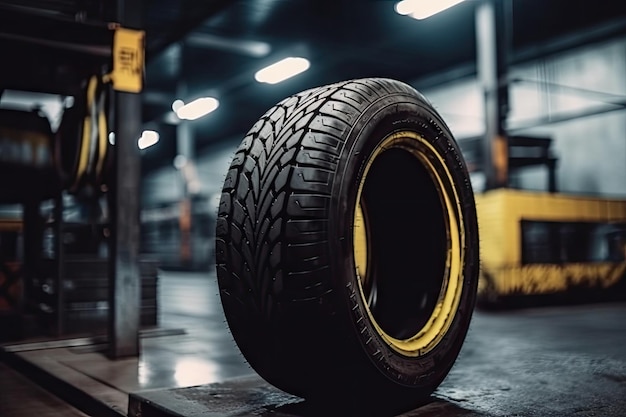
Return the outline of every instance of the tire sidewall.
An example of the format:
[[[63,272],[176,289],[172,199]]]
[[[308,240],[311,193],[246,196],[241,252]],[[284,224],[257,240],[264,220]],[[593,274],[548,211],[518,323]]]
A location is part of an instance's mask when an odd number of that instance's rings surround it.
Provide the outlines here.
[[[334,288],[339,295],[347,325],[360,346],[360,350],[375,366],[389,383],[414,388],[435,389],[445,377],[454,363],[462,346],[474,306],[477,281],[477,261],[478,245],[474,199],[468,173],[458,147],[444,122],[420,96],[397,92],[378,99],[367,107],[348,134],[332,192],[330,224],[331,238],[331,253],[335,254],[331,267]],[[404,356],[389,346],[380,336],[369,318],[366,305],[360,294],[358,279],[355,272],[353,248],[353,221],[351,213],[355,212],[358,189],[370,157],[387,135],[400,131],[416,132],[429,142],[444,161],[449,170],[462,207],[464,220],[466,261],[464,265],[463,287],[458,308],[451,324],[442,340],[426,354],[415,357]]]

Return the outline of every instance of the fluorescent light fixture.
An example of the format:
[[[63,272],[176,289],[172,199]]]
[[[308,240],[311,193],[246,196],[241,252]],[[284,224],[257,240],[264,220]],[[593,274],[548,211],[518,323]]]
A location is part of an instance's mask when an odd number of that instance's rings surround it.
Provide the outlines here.
[[[159,140],[159,133],[155,131],[151,130],[144,130],[142,134],[138,141],[138,145],[139,149],[145,149],[156,144]]]
[[[194,120],[212,112],[219,107],[219,101],[212,97],[201,97],[189,103],[185,104],[180,100],[176,100],[173,104],[172,107],[178,117],[184,120]]]
[[[0,102],[3,107],[10,107],[16,109],[21,109],[31,111],[37,108],[47,117],[50,123],[52,130],[55,132],[60,124],[63,113],[65,109],[64,103],[65,99],[60,95],[44,93],[40,93],[6,89],[0,95]]]
[[[403,0],[396,4],[395,9],[398,14],[405,15],[409,15],[409,16],[420,20],[425,19],[464,1],[465,0]]]
[[[305,71],[310,67],[310,63],[307,59],[299,57],[288,57],[260,70],[255,74],[255,78],[258,82],[263,83],[276,84]]]

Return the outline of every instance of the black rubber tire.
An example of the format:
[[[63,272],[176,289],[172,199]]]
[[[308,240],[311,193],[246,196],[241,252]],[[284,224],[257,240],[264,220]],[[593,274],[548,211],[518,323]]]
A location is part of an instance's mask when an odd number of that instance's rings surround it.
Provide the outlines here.
[[[264,115],[248,133],[234,155],[223,186],[216,227],[217,276],[223,307],[232,335],[249,364],[262,378],[280,389],[318,403],[340,402],[347,406],[374,407],[395,413],[424,402],[450,371],[463,343],[475,304],[479,265],[478,233],[474,197],[464,160],[448,128],[424,97],[408,85],[394,80],[370,78],[343,82],[305,91],[283,100]],[[354,249],[362,235],[367,256],[361,259]],[[445,311],[447,318],[435,312]]]
[[[75,194],[86,186],[98,187],[106,182],[110,163],[107,120],[110,97],[110,89],[108,85],[104,84],[100,76],[92,75],[74,98],[75,102],[73,106],[64,110],[59,128],[56,133],[55,142],[55,150],[56,168],[64,188]],[[97,130],[96,134],[92,137],[93,129]]]

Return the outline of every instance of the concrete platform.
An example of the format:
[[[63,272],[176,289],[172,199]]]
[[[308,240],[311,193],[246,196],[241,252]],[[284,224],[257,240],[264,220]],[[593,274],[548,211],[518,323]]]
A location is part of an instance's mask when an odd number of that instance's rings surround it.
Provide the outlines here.
[[[63,401],[19,373],[4,364],[0,363],[0,416],[5,417],[14,417],[27,415],[41,417],[85,417],[89,416]]]
[[[626,302],[542,308],[493,313],[476,312],[470,333],[458,360],[448,377],[432,397],[429,404],[414,410],[408,410],[400,416],[616,416],[626,416]],[[131,394],[129,416],[224,416],[277,415],[287,417],[335,415],[335,404],[328,404],[328,410],[312,410],[302,399],[288,395],[270,386],[257,377],[251,376],[222,383],[185,388],[149,391]]]
[[[183,329],[183,332],[146,335],[141,339],[142,353],[139,358],[111,361],[102,352],[103,343],[84,343],[80,346],[44,345],[37,349],[4,347],[4,357],[10,362],[21,364],[22,372],[61,398],[87,415],[147,417],[152,416],[264,416],[305,417],[355,414],[347,410],[339,411],[333,403],[314,409],[302,399],[284,393],[262,381],[245,362],[228,332],[217,296],[214,275],[166,273],[163,279],[166,288],[162,321],[163,329]],[[407,410],[400,416],[593,416],[620,417],[626,415],[626,301],[490,312],[476,311],[467,340],[452,371],[427,404],[415,410]],[[5,396],[2,401],[13,401]]]
[[[141,353],[139,357],[114,360],[109,359],[104,352],[107,347],[105,337],[99,336],[40,341],[22,341],[0,345],[0,362],[4,362],[67,403],[72,404],[87,415],[120,417],[127,415],[129,394],[146,390],[176,388],[220,382],[244,375],[249,375],[253,372],[239,352],[227,328],[218,295],[215,275],[210,273],[179,273],[163,271],[160,275],[159,314],[159,324],[157,328],[143,330],[140,335]],[[14,414],[10,417],[32,417],[32,413]],[[7,403],[14,401],[9,392],[6,396]]]

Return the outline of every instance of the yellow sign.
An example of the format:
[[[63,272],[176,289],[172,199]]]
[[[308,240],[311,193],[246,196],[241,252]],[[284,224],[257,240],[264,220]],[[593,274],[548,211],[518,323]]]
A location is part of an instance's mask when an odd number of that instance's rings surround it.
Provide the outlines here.
[[[113,83],[113,88],[118,91],[137,93],[141,91],[143,87],[144,67],[144,54],[145,32],[143,31],[129,29],[117,27],[114,34],[113,51],[113,71],[111,75]]]

